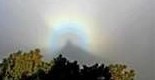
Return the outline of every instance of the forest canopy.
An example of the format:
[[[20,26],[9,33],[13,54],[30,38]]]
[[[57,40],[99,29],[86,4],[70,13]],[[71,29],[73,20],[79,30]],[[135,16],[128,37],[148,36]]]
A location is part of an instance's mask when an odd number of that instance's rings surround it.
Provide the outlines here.
[[[135,71],[131,69],[129,69],[126,65],[122,64],[117,64],[105,65],[104,63],[100,64],[97,63],[91,66],[83,65],[81,65],[77,62],[79,61],[71,61],[64,57],[60,54],[60,55],[48,62],[42,60],[43,56],[42,57],[40,49],[36,49],[28,52],[24,52],[20,51],[10,54],[8,57],[3,59],[2,63],[0,63],[0,80],[134,80],[135,76]]]

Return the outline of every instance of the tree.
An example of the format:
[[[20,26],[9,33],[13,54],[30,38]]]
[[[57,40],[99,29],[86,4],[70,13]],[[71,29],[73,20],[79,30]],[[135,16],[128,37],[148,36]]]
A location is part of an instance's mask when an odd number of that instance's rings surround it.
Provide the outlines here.
[[[114,64],[107,66],[103,64],[99,64],[97,63],[91,66],[83,65],[84,66],[79,65],[77,61],[71,61],[61,55],[51,60],[51,62],[45,62],[42,60],[42,56],[39,49],[34,49],[36,50],[31,50],[31,51],[27,53],[20,51],[10,54],[8,58],[4,58],[2,62],[1,64],[0,62],[0,80],[133,80],[135,76],[135,71],[131,69],[129,69],[126,65],[118,64]]]
[[[110,66],[109,64],[110,71],[112,75],[112,80],[134,80],[135,75],[135,71],[131,69],[127,68],[127,66],[126,65],[118,64],[111,64]]]
[[[36,50],[31,50],[31,51],[27,53],[23,53],[22,51],[19,51],[15,53],[11,54],[10,55],[8,58],[4,59],[1,65],[2,65],[2,71],[3,79],[5,80],[9,79],[10,80],[14,79],[12,80],[17,80],[21,79],[23,72],[26,75],[31,75],[37,72],[39,69],[47,71],[50,67],[48,66],[52,66],[52,64],[45,62],[42,61],[42,55],[40,55],[40,50],[38,49],[34,49]]]
[[[95,64],[95,65],[88,67],[85,65],[84,65],[82,70],[81,71],[82,76],[82,80],[110,80],[111,76],[110,71],[109,73],[109,68],[105,66],[103,65],[105,64],[98,65],[100,64]]]
[[[80,67],[80,66],[77,61],[75,61],[71,62],[61,55],[58,56],[58,57],[54,59],[54,64],[48,74],[48,78],[55,80],[110,80],[111,76],[111,74],[108,67],[104,66],[104,64],[99,65],[97,64],[94,65],[89,67],[85,65],[81,68]]]

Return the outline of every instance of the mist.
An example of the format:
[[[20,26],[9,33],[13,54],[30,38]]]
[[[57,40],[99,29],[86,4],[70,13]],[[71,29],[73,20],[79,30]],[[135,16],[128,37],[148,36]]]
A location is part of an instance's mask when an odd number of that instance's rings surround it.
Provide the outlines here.
[[[107,42],[96,40],[101,42],[99,45],[95,46],[95,49],[89,50],[92,55],[99,58],[107,59],[111,63],[123,63],[128,65],[136,70],[136,80],[153,80],[155,75],[154,66],[155,68],[154,57],[155,59],[154,52],[155,39],[154,34],[154,19],[153,0],[84,0],[86,1],[80,0],[63,0],[65,1],[57,0],[0,0],[0,60],[7,56],[11,53],[16,51],[21,50],[27,51],[36,48],[40,48],[45,58],[49,58],[49,55],[53,55],[52,52],[46,50],[51,49],[47,46],[50,32],[46,19],[49,14],[54,16],[62,11],[66,12],[70,11],[67,13],[79,11],[79,13],[85,16],[91,16],[91,18],[95,20],[98,24],[98,26],[94,26],[98,33],[97,37],[98,36],[101,38],[106,36]],[[63,8],[67,6],[70,8]],[[76,49],[76,56],[78,53]],[[78,55],[81,56],[83,55],[81,54]],[[79,61],[81,58],[79,57]],[[94,54],[100,54],[99,55]],[[72,8],[73,5],[73,10]]]

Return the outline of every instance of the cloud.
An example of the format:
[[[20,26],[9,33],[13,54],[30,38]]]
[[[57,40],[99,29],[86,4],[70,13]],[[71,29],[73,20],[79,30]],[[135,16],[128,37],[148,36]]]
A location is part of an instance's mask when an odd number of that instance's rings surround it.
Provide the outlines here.
[[[94,26],[97,30],[98,35],[97,36],[101,38],[95,39],[101,43],[97,46],[95,46],[97,50],[92,50],[97,53],[102,54],[103,58],[108,58],[115,62],[121,62],[126,63],[137,70],[137,80],[153,79],[153,64],[152,64],[154,56],[153,55],[154,51],[153,48],[154,44],[153,39],[154,39],[153,30],[153,16],[154,11],[152,10],[153,4],[150,0],[117,0],[113,1],[109,0],[84,0],[86,1],[80,0],[76,1],[70,0],[63,0],[65,1],[59,0],[13,0],[9,1],[5,0],[0,0],[0,59],[6,56],[11,52],[15,51],[19,49],[26,50],[32,49],[38,47],[38,46],[43,49],[46,49],[47,40],[49,36],[49,28],[47,27],[46,18],[49,15],[56,15],[60,12],[73,13],[79,12],[77,13],[84,16],[89,16],[97,22],[98,26]],[[102,43],[101,37],[106,37],[108,43]],[[45,54],[44,54],[46,58],[50,54]]]

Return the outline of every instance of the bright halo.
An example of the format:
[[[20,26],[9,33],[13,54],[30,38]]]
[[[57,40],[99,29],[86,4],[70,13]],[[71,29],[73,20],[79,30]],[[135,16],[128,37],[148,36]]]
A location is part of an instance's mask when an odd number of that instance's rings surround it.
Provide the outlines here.
[[[55,15],[46,17],[46,21],[48,25],[49,34],[49,38],[47,42],[48,42],[47,44],[50,49],[58,50],[60,49],[66,44],[67,40],[70,40],[73,44],[77,44],[76,45],[94,53],[95,52],[99,50],[95,48],[100,48],[104,40],[100,36],[99,32],[96,27],[100,25],[97,25],[97,21],[95,19],[91,19],[90,17],[79,15],[75,15],[67,13],[70,15],[65,15],[65,13],[62,15],[59,14]],[[104,34],[100,35],[103,36],[103,35]]]
[[[89,40],[87,35],[81,27],[83,25],[80,25],[75,23],[67,22],[69,23],[65,22],[60,24],[55,25],[55,27],[51,33],[51,40],[50,38],[51,43],[50,44],[52,45],[49,45],[53,48],[52,49],[56,50],[60,49],[65,46],[67,41],[69,40],[71,43],[75,45],[83,48],[87,48],[89,44]]]

